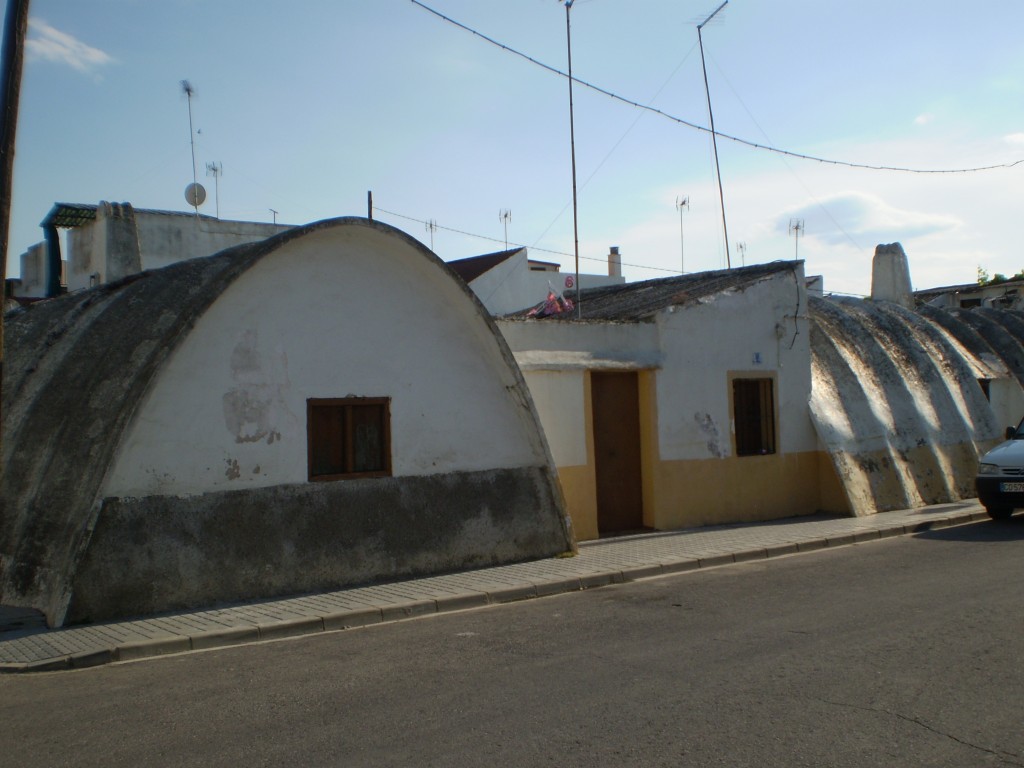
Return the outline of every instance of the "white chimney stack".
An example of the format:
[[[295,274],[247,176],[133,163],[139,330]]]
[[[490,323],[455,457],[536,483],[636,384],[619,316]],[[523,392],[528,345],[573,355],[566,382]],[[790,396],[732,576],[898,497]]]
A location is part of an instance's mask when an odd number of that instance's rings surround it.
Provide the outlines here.
[[[876,247],[873,262],[871,299],[893,302],[908,308],[913,308],[913,301],[908,258],[899,242],[890,244],[881,244]]]
[[[608,258],[608,273],[610,277],[622,277],[622,271],[621,258],[618,246],[611,246]]]

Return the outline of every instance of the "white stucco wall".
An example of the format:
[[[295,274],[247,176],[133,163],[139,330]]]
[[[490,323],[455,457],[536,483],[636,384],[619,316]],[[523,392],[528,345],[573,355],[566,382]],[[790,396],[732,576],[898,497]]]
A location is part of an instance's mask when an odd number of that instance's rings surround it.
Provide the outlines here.
[[[73,292],[91,287],[90,276],[98,273],[99,277],[97,284],[105,282],[106,268],[105,258],[106,246],[106,236],[105,229],[94,222],[67,231],[66,242],[68,265],[68,291]]]
[[[810,352],[802,274],[782,273],[740,292],[718,294],[701,303],[663,310],[655,323],[628,323],[536,321],[499,321],[499,326],[524,369],[558,466],[574,465],[585,450],[585,432],[564,432],[583,395],[582,379],[554,377],[553,373],[580,370],[656,370],[657,391],[658,449],[661,461],[719,458],[733,456],[729,375],[774,377],[778,431],[777,437],[779,453],[812,452],[820,447],[807,409],[811,390]]]
[[[136,209],[135,214],[142,269],[156,269],[185,259],[211,255],[232,246],[263,240],[291,227],[287,225],[220,220],[173,212],[158,212]],[[68,263],[68,291],[82,290],[108,281],[108,246],[101,204],[96,221],[68,230],[66,241]],[[99,279],[93,282],[89,277],[98,273]]]
[[[653,323],[568,322],[553,320],[498,320],[498,326],[513,351],[526,379],[556,466],[560,468],[588,465],[586,418],[585,379],[590,370],[645,370],[659,367],[661,358],[657,325]]]
[[[498,326],[513,352],[534,351],[552,353],[582,352],[595,360],[615,361],[633,368],[647,368],[656,366],[661,356],[658,326],[654,323],[540,320],[498,320]]]
[[[210,255],[229,247],[265,239],[291,227],[266,223],[220,220],[184,214],[176,215],[135,210],[139,236],[139,243],[143,269],[156,269],[184,259]]]
[[[16,291],[16,295],[27,297],[40,297],[45,296],[47,284],[47,247],[44,241],[32,246],[20,256],[20,284]]]
[[[102,495],[186,494],[307,481],[306,399],[350,396],[390,397],[392,471],[397,476],[545,465],[547,452],[529,407],[517,399],[514,388],[520,379],[469,294],[434,261],[401,237],[364,226],[346,225],[320,230],[287,243],[239,277],[208,310],[166,364],[133,421]]]
[[[815,451],[817,440],[809,414],[808,405],[811,389],[810,352],[802,272],[798,272],[796,283],[792,274],[782,273],[739,292],[719,294],[702,303],[659,314],[663,361],[657,379],[659,456],[663,460],[678,460],[720,458],[733,455],[729,373],[753,377],[775,377],[779,453]]]
[[[584,399],[586,370],[540,370],[528,371],[524,374],[542,424],[554,462],[558,467],[581,466],[588,464],[586,437],[587,433],[587,417]]]

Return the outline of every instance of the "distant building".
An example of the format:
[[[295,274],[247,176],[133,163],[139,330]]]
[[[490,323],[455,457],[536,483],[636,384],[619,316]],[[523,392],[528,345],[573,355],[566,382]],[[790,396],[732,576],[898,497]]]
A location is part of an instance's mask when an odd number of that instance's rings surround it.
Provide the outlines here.
[[[471,288],[491,314],[500,316],[518,311],[543,301],[549,292],[560,295],[567,291],[575,291],[575,273],[560,272],[560,264],[528,258],[526,247],[452,261],[447,263]],[[613,247],[609,256],[609,275],[580,274],[579,279],[584,289],[624,284],[618,247]]]
[[[56,203],[41,223],[45,240],[33,246],[21,256],[21,278],[13,280],[13,296],[26,298],[51,297],[65,291],[76,291],[114,281],[145,270],[158,268],[186,259],[210,255],[232,246],[259,241],[290,228],[289,225],[223,220],[200,214],[134,208],[131,204],[101,202],[97,205],[65,203]],[[67,254],[62,254],[58,230],[66,230]]]
[[[989,282],[984,284],[974,283],[931,288],[913,292],[916,303],[945,308],[962,308],[987,307],[1018,310],[1024,309],[1024,279],[1012,278],[995,282]]]

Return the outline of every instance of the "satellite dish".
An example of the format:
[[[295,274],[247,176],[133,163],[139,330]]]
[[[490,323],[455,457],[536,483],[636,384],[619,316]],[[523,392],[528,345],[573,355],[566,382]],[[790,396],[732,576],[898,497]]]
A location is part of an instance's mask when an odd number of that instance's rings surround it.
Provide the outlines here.
[[[206,190],[200,183],[190,183],[185,189],[184,195],[187,203],[192,207],[196,208],[202,205],[206,198]]]

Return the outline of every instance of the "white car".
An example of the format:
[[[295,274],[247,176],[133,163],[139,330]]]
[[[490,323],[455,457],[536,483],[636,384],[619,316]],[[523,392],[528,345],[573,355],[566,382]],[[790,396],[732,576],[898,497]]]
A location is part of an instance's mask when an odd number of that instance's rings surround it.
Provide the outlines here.
[[[1005,519],[1010,517],[1016,508],[1024,508],[1024,419],[1016,428],[1008,427],[1006,431],[1007,441],[994,448],[981,458],[976,479],[976,491],[979,499],[992,519]]]

